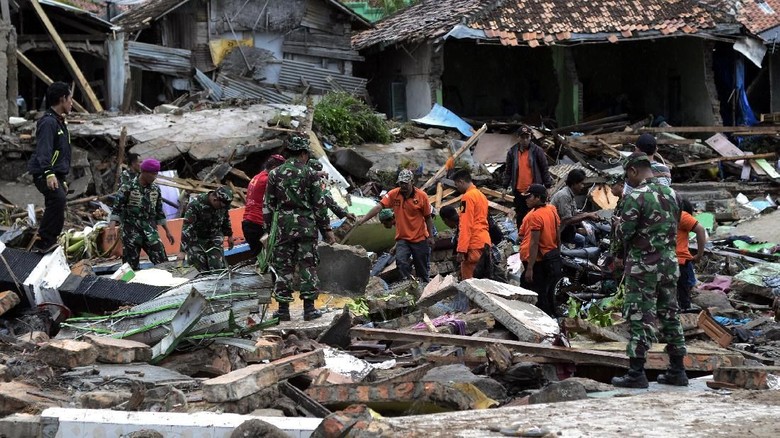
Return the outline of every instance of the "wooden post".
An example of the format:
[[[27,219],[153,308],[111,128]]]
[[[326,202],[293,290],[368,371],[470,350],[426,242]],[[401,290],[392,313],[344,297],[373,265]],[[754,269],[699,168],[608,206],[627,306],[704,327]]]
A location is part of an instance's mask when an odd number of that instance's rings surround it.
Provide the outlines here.
[[[441,206],[443,194],[443,187],[442,183],[438,182],[437,185],[436,195],[434,205],[437,210],[437,211],[441,209]]]
[[[767,153],[751,155],[746,155],[726,157],[718,157],[697,161],[689,162],[687,163],[677,164],[676,167],[681,168],[696,166],[698,165],[713,164],[720,162],[731,161],[747,160],[764,159],[772,159],[776,158],[777,154],[773,153]]]
[[[94,92],[77,64],[45,12],[41,6],[38,0],[31,0],[31,3],[37,14],[49,33],[51,38],[61,55],[70,71],[76,79],[82,91],[86,96],[93,109],[97,112],[103,111],[103,108]]]
[[[28,58],[20,51],[16,49],[16,55],[18,60],[22,62],[22,64],[28,68],[31,72],[48,86],[52,84],[53,80],[40,69]],[[73,105],[79,112],[90,113],[81,104],[73,100]]]
[[[127,131],[126,126],[123,126],[120,132],[120,135],[118,143],[117,168],[113,190],[115,192],[118,190],[122,172],[122,166],[125,159],[125,152],[127,135]]]
[[[487,125],[483,125],[480,129],[475,132],[453,155],[453,159],[456,160],[461,155],[470,147],[475,144],[481,135],[485,133],[487,129]],[[446,165],[440,168],[433,177],[431,177],[420,189],[425,190],[430,187],[446,173]]]

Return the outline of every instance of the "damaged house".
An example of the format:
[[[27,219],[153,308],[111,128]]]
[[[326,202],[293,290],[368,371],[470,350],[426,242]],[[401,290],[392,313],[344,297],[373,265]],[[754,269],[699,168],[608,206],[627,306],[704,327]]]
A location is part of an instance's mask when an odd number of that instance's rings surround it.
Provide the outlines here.
[[[558,126],[574,124],[585,119],[625,114],[633,121],[653,114],[676,126],[730,124],[741,116],[731,92],[741,87],[741,94],[757,78],[752,91],[754,111],[769,112],[769,82],[758,74],[762,71],[736,50],[748,51],[734,42],[745,41],[746,30],[737,19],[736,8],[730,1],[652,0],[570,2],[557,0],[516,0],[496,2],[473,0],[428,0],[416,4],[376,23],[374,28],[355,34],[353,44],[367,60],[355,71],[369,80],[369,91],[379,109],[394,118],[409,119],[424,116],[436,102],[460,115],[475,119],[520,117],[534,125],[556,119]]]
[[[370,23],[335,0],[273,0],[261,1],[151,0],[113,19],[113,23],[121,27],[126,36],[130,70],[130,85],[132,97],[151,107],[171,101],[183,93],[203,88],[208,88],[212,101],[227,98],[258,98],[273,103],[291,103],[295,94],[319,94],[335,89],[364,94],[365,80],[353,76],[353,63],[364,59],[351,47],[350,36],[352,32],[369,29]]]

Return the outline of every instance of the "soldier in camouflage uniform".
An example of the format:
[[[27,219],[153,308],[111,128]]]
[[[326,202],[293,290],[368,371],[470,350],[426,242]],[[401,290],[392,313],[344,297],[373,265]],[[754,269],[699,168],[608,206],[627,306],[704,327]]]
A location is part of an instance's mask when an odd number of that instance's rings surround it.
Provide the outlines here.
[[[639,152],[630,155],[625,166],[627,182],[633,189],[623,202],[621,214],[620,235],[625,248],[625,298],[622,315],[630,323],[630,339],[625,352],[630,359],[630,370],[625,376],[612,378],[612,384],[621,387],[646,388],[648,383],[644,370],[646,355],[652,344],[658,337],[667,343],[666,350],[670,360],[670,369],[658,377],[658,383],[687,386],[688,382],[683,363],[686,350],[682,327],[679,319],[676,292],[678,269],[675,250],[677,229],[680,213],[679,202],[673,190],[666,186],[645,183],[645,179],[652,177],[650,161],[645,153]]]
[[[328,209],[334,213],[339,219],[347,218],[352,221],[356,221],[356,216],[340,206],[334,200],[326,182],[326,178],[327,172],[324,172],[322,164],[319,160],[313,159],[309,159],[308,164],[320,179],[320,185],[324,199]]]
[[[611,229],[609,253],[612,258],[611,262],[614,263],[615,270],[612,272],[618,281],[622,276],[623,259],[625,258],[623,251],[623,245],[618,236],[620,222],[620,218],[624,196],[623,195],[623,190],[625,178],[623,175],[614,175],[607,180],[607,184],[610,188],[612,195],[619,198],[613,211],[611,222]]]
[[[157,225],[161,225],[165,231],[169,243],[173,245],[174,239],[167,225],[166,218],[162,208],[162,198],[159,187],[154,183],[160,168],[160,163],[153,159],[147,159],[141,163],[139,176],[120,187],[115,198],[114,205],[110,219],[111,224],[110,230],[114,230],[117,223],[121,223],[121,231],[123,247],[123,261],[131,266],[135,270],[139,270],[139,260],[141,249],[145,251],[154,265],[167,261],[165,250],[157,231]]]
[[[296,135],[292,137],[287,147],[290,158],[283,164],[270,172],[265,202],[271,210],[278,214],[277,222],[278,234],[272,256],[271,265],[276,275],[274,297],[279,304],[279,310],[273,315],[283,321],[290,321],[289,304],[293,300],[292,293],[295,288],[294,275],[297,267],[300,279],[299,291],[304,303],[304,320],[308,321],[321,317],[321,313],[314,307],[314,302],[318,295],[319,284],[316,272],[318,262],[317,247],[317,232],[319,228],[328,244],[336,241],[330,227],[326,205],[319,178],[312,168],[307,165],[309,158],[309,143],[307,138]]]
[[[184,215],[184,223],[182,231],[182,250],[186,253],[189,264],[201,272],[225,269],[226,265],[224,257],[223,245],[224,237],[228,238],[229,249],[233,248],[232,228],[228,214],[228,210],[233,198],[233,191],[229,188],[224,186],[212,191],[199,195],[188,205]]]
[[[120,176],[120,186],[128,183],[137,177],[140,173],[140,164],[141,162],[139,154],[132,153],[128,155],[127,164],[127,168],[122,169]]]

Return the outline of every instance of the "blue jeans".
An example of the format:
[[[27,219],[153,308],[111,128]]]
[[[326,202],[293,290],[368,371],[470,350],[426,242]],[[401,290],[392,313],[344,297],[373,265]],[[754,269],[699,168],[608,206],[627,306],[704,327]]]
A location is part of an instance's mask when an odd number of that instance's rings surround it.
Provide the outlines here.
[[[396,264],[403,279],[408,279],[412,276],[411,272],[412,264],[414,265],[416,276],[421,282],[429,283],[429,265],[431,249],[426,240],[417,243],[413,243],[403,240],[398,240],[396,243]]]
[[[586,237],[578,233],[575,233],[573,241],[575,248],[583,248],[585,245],[586,241]]]

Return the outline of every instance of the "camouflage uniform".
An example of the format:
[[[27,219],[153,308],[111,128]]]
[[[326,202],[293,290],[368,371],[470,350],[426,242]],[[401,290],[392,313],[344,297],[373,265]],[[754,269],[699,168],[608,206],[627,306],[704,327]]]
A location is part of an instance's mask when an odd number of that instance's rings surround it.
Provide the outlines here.
[[[622,315],[629,321],[631,334],[626,353],[631,358],[644,358],[652,343],[657,340],[657,324],[660,319],[660,339],[667,342],[666,351],[671,356],[684,356],[686,352],[682,327],[679,319],[676,292],[678,269],[675,251],[677,228],[681,209],[672,188],[655,184],[644,184],[632,190],[631,194],[624,198],[621,214],[620,236],[624,244],[625,260],[625,300]]]
[[[140,251],[144,250],[153,264],[158,264],[167,261],[165,250],[157,230],[157,225],[162,225],[166,223],[166,218],[162,208],[162,198],[159,186],[153,183],[145,187],[140,182],[140,178],[134,178],[128,183],[121,186],[117,192],[110,220],[120,222],[123,247],[123,261],[129,264],[135,270],[139,269]]]
[[[133,180],[138,177],[138,174],[134,172],[130,169],[124,168],[126,169],[122,169],[122,171],[120,175],[120,186],[127,184]]]
[[[187,256],[188,263],[200,272],[225,269],[226,265],[224,258],[223,245],[224,237],[232,238],[232,229],[228,214],[228,207],[215,209],[209,202],[209,193],[205,193],[196,197],[188,206],[185,213],[181,245]],[[228,206],[232,200],[232,192],[223,186],[215,191],[219,199]]]
[[[301,298],[305,300],[317,299],[319,283],[315,268],[318,264],[317,243],[317,229],[324,232],[330,231],[330,227],[325,199],[319,178],[314,170],[305,163],[300,162],[294,158],[290,158],[286,162],[269,173],[266,203],[272,211],[278,212],[278,236],[272,256],[271,265],[277,275],[274,293],[274,298],[281,303],[288,303],[293,300],[292,293],[295,288],[294,279],[295,269],[299,268]],[[298,145],[294,144],[290,149],[297,150]]]

